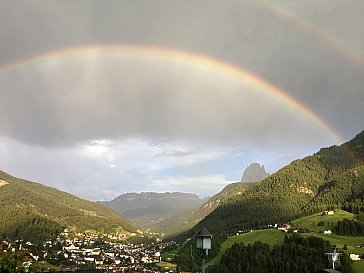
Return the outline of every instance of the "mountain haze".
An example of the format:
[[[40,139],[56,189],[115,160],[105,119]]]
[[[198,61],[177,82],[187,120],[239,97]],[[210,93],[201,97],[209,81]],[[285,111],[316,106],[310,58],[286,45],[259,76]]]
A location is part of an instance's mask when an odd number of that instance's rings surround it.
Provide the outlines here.
[[[257,163],[253,163],[246,168],[243,174],[243,177],[241,182],[232,183],[224,187],[222,191],[216,194],[207,200],[202,206],[195,210],[186,211],[180,214],[175,217],[168,218],[160,223],[160,229],[165,233],[169,235],[173,234],[177,234],[181,232],[185,231],[191,228],[203,219],[213,211],[221,204],[230,198],[234,196],[239,195],[246,191],[250,187],[256,183],[254,182],[260,181],[270,175],[266,172],[264,166]]]
[[[149,228],[155,231],[162,231],[164,220],[174,216],[181,217],[190,211],[199,208],[207,199],[200,199],[198,195],[189,193],[173,192],[160,193],[152,192],[144,192],[140,193],[126,193],[119,196],[111,201],[101,203],[121,213],[145,229]]]
[[[61,229],[67,227],[74,231],[83,231],[87,229],[102,229],[106,231],[111,231],[116,228],[120,228],[128,232],[132,232],[136,231],[136,226],[118,213],[109,208],[97,203],[85,200],[65,192],[33,182],[17,178],[4,172],[0,171],[0,238],[9,238],[13,239],[20,238],[36,241],[54,237]]]
[[[230,198],[234,196],[239,195],[246,191],[247,189],[255,184],[255,182],[236,182],[225,186],[223,190],[210,198],[201,206],[197,210],[186,211],[182,214],[177,217],[172,217],[167,219],[161,223],[161,230],[168,235],[178,234],[187,230],[191,228],[202,220],[219,206],[225,202]]]

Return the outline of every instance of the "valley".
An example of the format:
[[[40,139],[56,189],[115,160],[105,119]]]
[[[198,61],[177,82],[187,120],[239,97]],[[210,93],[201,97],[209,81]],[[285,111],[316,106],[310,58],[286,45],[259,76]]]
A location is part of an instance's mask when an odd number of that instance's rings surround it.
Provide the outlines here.
[[[98,202],[113,209],[125,216],[132,221],[145,230],[149,230],[160,233],[167,233],[171,229],[166,228],[170,222],[177,222],[179,226],[181,222],[184,222],[183,218],[191,212],[196,210],[208,200],[208,198],[200,199],[198,195],[194,194],[175,192],[158,193],[154,192],[144,192],[140,193],[129,193],[123,194],[110,201]]]
[[[0,273],[364,273],[364,0],[321,0],[317,1],[267,0],[188,1],[144,0],[79,1],[36,0],[26,1],[0,0]]]
[[[110,272],[127,272],[126,267],[142,267],[150,272],[170,271],[175,272],[186,271],[195,272],[199,267],[198,260],[192,258],[191,253],[194,243],[193,236],[200,227],[205,226],[213,234],[212,247],[207,264],[213,272],[221,269],[222,263],[230,259],[225,255],[234,255],[230,249],[237,248],[244,252],[250,244],[254,249],[261,247],[266,251],[264,255],[271,255],[285,244],[289,247],[307,248],[310,255],[318,255],[315,243],[326,252],[335,246],[343,255],[343,271],[360,273],[361,261],[350,261],[364,256],[364,151],[364,131],[351,140],[341,145],[324,148],[312,155],[296,160],[261,181],[231,183],[220,192],[206,200],[200,199],[197,195],[176,192],[162,193],[145,192],[124,194],[109,203],[105,202],[91,202],[61,191],[32,182],[14,177],[4,172],[0,172],[0,201],[1,205],[0,235],[3,240],[3,249],[10,249],[14,242],[30,241],[29,245],[58,245],[63,252],[57,254],[56,266],[61,265],[61,260],[71,262],[78,267],[86,266]],[[329,266],[328,261],[321,257],[317,264],[304,260],[306,271],[316,267]],[[91,248],[98,248],[103,260],[97,260],[94,254],[87,251]],[[44,249],[41,260],[49,260],[51,254]],[[124,256],[127,248],[134,248],[130,257]],[[122,252],[112,252],[114,246]],[[293,261],[291,268],[299,266]],[[133,223],[135,219],[139,219],[140,223]],[[154,225],[162,218],[159,222],[162,226]],[[116,209],[125,213],[116,213]],[[198,253],[192,254],[198,257]],[[161,233],[168,230],[166,234]]]

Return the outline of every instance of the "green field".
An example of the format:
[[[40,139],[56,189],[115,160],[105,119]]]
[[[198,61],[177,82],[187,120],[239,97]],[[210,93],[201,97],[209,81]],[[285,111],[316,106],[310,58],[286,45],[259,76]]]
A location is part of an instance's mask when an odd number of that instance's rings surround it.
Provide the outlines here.
[[[300,218],[291,222],[292,224],[292,228],[303,228],[307,229],[311,231],[311,233],[302,234],[304,237],[313,236],[319,237],[325,240],[328,240],[332,245],[336,245],[342,249],[346,244],[348,253],[364,254],[364,248],[358,248],[359,245],[364,244],[364,237],[362,236],[354,237],[356,236],[342,236],[333,234],[329,235],[323,234],[318,232],[325,230],[329,230],[333,231],[335,225],[337,221],[343,220],[344,218],[351,219],[356,219],[356,215],[350,213],[345,211],[340,210],[336,210],[334,215],[323,215],[320,213],[305,217]]]
[[[349,236],[342,236],[333,234],[327,235],[319,232],[321,231],[330,229],[332,231],[336,222],[345,218],[352,219],[356,219],[355,215],[341,210],[337,210],[334,215],[323,215],[320,213],[298,219],[291,221],[292,229],[297,228],[302,228],[312,231],[309,233],[301,233],[303,237],[314,236],[319,237],[330,242],[332,245],[336,245],[342,250],[346,244],[347,248],[346,253],[364,254],[364,248],[357,247],[364,243],[364,236],[359,237]],[[267,229],[265,230],[259,230],[252,232],[230,237],[222,243],[220,250],[217,256],[208,262],[206,266],[210,266],[219,262],[223,253],[235,243],[243,242],[245,244],[253,243],[256,241],[260,241],[271,245],[283,243],[285,233],[277,229]],[[357,273],[364,273],[364,261],[354,262],[353,265]]]
[[[353,268],[356,273],[364,273],[364,260],[360,260],[362,261],[356,261],[352,263]]]
[[[235,243],[243,242],[245,244],[251,244],[256,241],[260,241],[266,243],[270,245],[278,244],[283,242],[285,233],[279,230],[275,229],[268,229],[266,230],[260,230],[243,234],[241,235],[233,236],[224,241],[222,244],[218,255],[208,262],[207,265],[208,266],[215,264],[219,262],[223,253]]]
[[[303,237],[314,236],[319,237],[330,242],[331,245],[337,245],[341,250],[346,244],[347,248],[346,253],[364,254],[364,248],[358,248],[359,245],[364,244],[364,236],[357,236],[359,237],[353,236],[342,236],[333,234],[329,235],[322,234],[318,233],[305,233],[300,235],[305,236]]]
[[[333,229],[337,221],[341,220],[345,218],[350,219],[355,219],[356,215],[350,213],[342,210],[336,210],[334,215],[323,215],[320,213],[300,218],[293,221],[291,221],[292,227],[293,228],[304,228],[318,233],[319,231],[328,230],[334,231],[333,230]]]

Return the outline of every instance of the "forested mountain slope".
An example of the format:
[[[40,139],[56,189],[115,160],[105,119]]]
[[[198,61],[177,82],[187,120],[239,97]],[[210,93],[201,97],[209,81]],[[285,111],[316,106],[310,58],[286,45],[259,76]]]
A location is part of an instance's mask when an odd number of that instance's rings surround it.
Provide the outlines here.
[[[245,191],[256,182],[236,182],[228,185],[220,192],[209,198],[200,199],[196,194],[177,193],[142,193],[138,194],[134,193],[123,194],[109,202],[102,203],[120,212],[137,224],[145,228],[149,228],[160,233],[165,234],[169,236],[183,232],[191,228],[199,222],[219,206],[223,202],[233,196],[238,195]],[[247,173],[249,180],[258,181],[262,176],[267,177],[269,174],[265,172],[264,167],[257,163],[253,163],[245,169],[244,174]]]
[[[76,231],[81,231],[87,229],[104,229],[109,232],[114,228],[120,227],[127,231],[133,232],[137,229],[133,224],[116,212],[111,209],[97,203],[85,200],[65,192],[60,191],[56,189],[44,186],[38,183],[28,181],[14,177],[0,170],[0,238],[20,238],[38,240],[53,237],[61,228],[68,227]]]
[[[199,208],[195,209],[190,208],[180,212],[170,217],[165,217],[155,225],[155,229],[164,234],[170,236],[183,232],[191,228],[198,223],[213,211],[221,204],[233,196],[242,194],[244,192],[250,187],[257,182],[242,182],[229,183],[229,185],[225,186],[223,190],[211,197],[206,200]],[[245,169],[244,174],[247,174],[247,179],[250,180],[258,181],[262,176],[267,177],[269,174],[265,172],[264,167],[257,163],[253,163]],[[129,214],[123,214],[127,216]],[[130,219],[134,220],[133,218]]]
[[[340,146],[334,146],[322,149],[313,155],[295,161],[264,180],[257,183],[241,194],[233,196],[219,206],[206,217],[193,229],[181,236],[181,238],[189,237],[202,226],[206,226],[213,234],[224,234],[274,223],[282,223],[303,216],[331,208],[342,208],[354,213],[364,209],[364,162],[364,131],[352,140]]]
[[[168,218],[164,221],[160,223],[160,228],[164,233],[168,235],[177,234],[187,230],[191,228],[197,224],[220,205],[231,197],[242,194],[245,191],[250,187],[256,183],[253,182],[236,182],[225,186],[223,190],[210,198],[201,206],[197,209],[188,211],[187,210],[180,214],[174,217]]]
[[[183,217],[165,219],[167,220],[160,224],[164,224],[164,231],[167,235],[171,235],[180,233],[185,231],[191,228],[197,224],[208,215],[213,211],[221,204],[227,201],[228,199],[241,194],[265,177],[269,176],[269,173],[266,172],[263,165],[262,166],[258,163],[251,163],[244,171],[242,181],[229,184],[223,188],[223,190],[213,196],[206,201],[201,207],[196,210],[193,210],[184,214]],[[182,218],[182,222],[177,220],[181,220]]]

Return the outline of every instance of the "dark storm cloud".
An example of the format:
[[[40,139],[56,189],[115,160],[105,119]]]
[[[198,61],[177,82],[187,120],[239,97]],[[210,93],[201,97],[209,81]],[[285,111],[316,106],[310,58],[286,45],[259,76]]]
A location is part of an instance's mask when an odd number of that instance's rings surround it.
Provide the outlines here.
[[[1,45],[0,60],[4,63],[27,58],[45,51],[51,51],[61,48],[87,44],[114,43],[140,44],[178,48],[224,60],[252,71],[290,92],[292,96],[307,105],[326,120],[344,136],[355,134],[364,127],[364,122],[359,117],[363,112],[361,105],[364,96],[362,71],[335,48],[335,44],[321,39],[301,23],[302,19],[310,26],[335,37],[350,48],[359,51],[358,45],[362,43],[363,21],[360,14],[364,4],[351,5],[347,3],[343,6],[341,2],[323,1],[312,4],[288,1],[269,3],[262,1],[195,2],[167,1],[112,1],[107,4],[99,1],[88,1],[66,2],[50,1],[46,2],[34,1],[20,2],[4,1],[0,14],[0,31],[5,42]],[[46,100],[50,94],[27,90],[27,92],[36,92],[39,99],[29,98],[35,103],[28,115],[37,115],[36,109],[40,109],[54,121],[48,127],[55,126],[62,117],[61,113],[47,113],[47,108],[53,108],[52,99]],[[276,11],[283,10],[291,14],[289,18]],[[157,84],[148,88],[156,90],[160,88]],[[304,18],[299,18],[294,14],[301,14]],[[8,90],[16,90],[7,85]],[[345,35],[347,29],[350,34]],[[353,121],[349,126],[348,121]]]
[[[108,56],[101,53],[95,56],[83,58],[79,57],[75,60],[66,58],[55,61],[33,63],[25,67],[19,66],[1,76],[3,88],[1,92],[3,99],[0,104],[0,118],[3,134],[25,142],[34,143],[38,145],[67,145],[83,143],[92,139],[107,138],[117,139],[138,136],[144,136],[156,139],[220,142],[227,146],[233,143],[258,143],[262,145],[277,145],[283,142],[287,145],[295,143],[308,143],[305,134],[313,134],[312,143],[323,143],[328,137],[327,132],[307,117],[304,112],[291,110],[287,104],[247,86],[244,82],[220,71],[194,65],[176,63],[172,60],[149,59],[136,57]]]
[[[94,56],[22,62],[38,55],[70,48],[102,44],[125,44],[176,49],[222,61],[245,69],[282,89],[320,117],[344,139],[349,139],[364,128],[364,88],[364,3],[360,1],[336,1],[330,0],[308,1],[87,1],[14,1],[1,1],[0,17],[0,141],[0,163],[5,168],[35,180],[51,181],[67,190],[78,184],[78,194],[88,185],[87,196],[96,199],[99,193],[99,180],[105,179],[105,196],[111,196],[122,182],[126,189],[144,189],[147,180],[151,188],[169,183],[173,189],[201,181],[208,181],[201,184],[215,189],[230,180],[224,172],[210,162],[220,160],[220,165],[231,165],[238,150],[244,147],[244,154],[238,157],[247,164],[260,159],[274,167],[271,172],[293,159],[314,152],[317,148],[336,143],[328,133],[300,112],[226,74],[193,64],[143,56],[110,56],[104,52]],[[178,166],[187,166],[193,176],[183,176]],[[14,153],[23,155],[22,161],[12,157]],[[217,152],[211,150],[211,144],[220,147]],[[44,165],[53,172],[43,174]],[[144,139],[138,144],[133,144],[138,137]],[[165,142],[168,147],[158,147]]]

